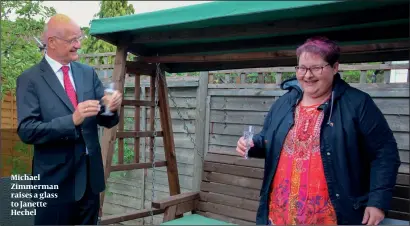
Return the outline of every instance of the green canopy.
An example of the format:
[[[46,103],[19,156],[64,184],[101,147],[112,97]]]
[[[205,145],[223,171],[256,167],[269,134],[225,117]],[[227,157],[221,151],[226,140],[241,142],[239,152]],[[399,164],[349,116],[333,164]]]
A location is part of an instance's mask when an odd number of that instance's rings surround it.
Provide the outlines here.
[[[167,31],[180,29],[201,28],[212,26],[216,26],[258,22],[266,20],[274,20],[293,17],[310,16],[315,14],[326,13],[327,10],[353,10],[365,6],[358,4],[352,4],[346,5],[342,8],[333,4],[338,1],[225,1],[217,1],[213,2],[158,11],[147,13],[110,18],[105,18],[92,21],[90,33],[94,35],[116,32],[130,31],[135,33],[153,31]],[[311,6],[324,5],[321,12]],[[366,6],[375,6],[369,0]],[[290,12],[291,9],[300,11]]]
[[[354,1],[218,1],[147,13],[93,20],[91,24],[90,34],[115,45],[126,42],[129,51],[140,56],[205,55],[267,51],[293,50],[311,36],[322,35],[339,42],[341,46],[349,45],[400,42],[409,41],[409,0]],[[202,69],[194,63],[187,67],[185,63],[168,63],[170,69],[175,71],[186,70],[190,71]],[[408,59],[408,52],[404,58],[404,52],[392,51],[395,53],[380,55],[383,60],[395,59],[399,60]],[[368,61],[372,58],[352,57],[350,61]],[[227,66],[213,65],[211,68],[239,67],[234,65]],[[290,61],[280,61],[276,63],[283,65],[291,64]]]

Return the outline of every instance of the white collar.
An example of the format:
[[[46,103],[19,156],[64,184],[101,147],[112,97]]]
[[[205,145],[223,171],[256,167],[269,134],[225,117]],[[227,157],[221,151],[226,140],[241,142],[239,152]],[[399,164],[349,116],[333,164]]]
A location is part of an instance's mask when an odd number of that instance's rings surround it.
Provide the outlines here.
[[[63,65],[55,60],[48,56],[48,54],[45,54],[45,58],[51,67],[54,73],[56,73],[60,70]],[[71,70],[70,64],[67,64],[69,65],[65,65],[68,66]]]

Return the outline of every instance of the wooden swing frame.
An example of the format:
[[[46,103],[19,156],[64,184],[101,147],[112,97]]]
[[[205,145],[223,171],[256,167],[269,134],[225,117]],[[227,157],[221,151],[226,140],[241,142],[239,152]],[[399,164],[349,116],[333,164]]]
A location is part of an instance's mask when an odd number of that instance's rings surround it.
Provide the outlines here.
[[[346,12],[314,16],[294,19],[290,18],[274,21],[266,21],[255,23],[246,23],[226,25],[177,29],[166,31],[143,31],[135,30],[128,32],[121,31],[94,35],[98,38],[109,42],[117,46],[113,76],[113,80],[116,84],[119,91],[124,92],[125,74],[135,75],[135,100],[124,100],[120,113],[120,122],[118,126],[104,130],[102,141],[102,152],[106,182],[111,172],[152,168],[152,154],[149,163],[139,163],[139,141],[141,137],[149,137],[153,140],[154,132],[154,107],[159,108],[162,131],[158,131],[157,135],[163,137],[165,156],[165,161],[154,162],[156,167],[166,167],[168,178],[170,198],[162,201],[153,201],[153,209],[146,209],[124,214],[107,216],[102,217],[101,224],[112,224],[158,214],[165,213],[164,221],[177,218],[187,211],[195,211],[199,193],[195,192],[185,194],[181,194],[177,166],[166,79],[159,79],[158,87],[154,86],[157,68],[155,64],[159,63],[162,70],[170,73],[278,66],[294,66],[297,62],[295,56],[295,47],[303,43],[308,36],[323,35],[338,41],[341,46],[341,63],[356,63],[378,61],[408,60],[408,56],[410,47],[408,33],[409,26],[408,15],[409,11],[408,2],[404,1],[397,2],[372,9],[360,9],[351,16],[346,17]],[[120,155],[119,165],[111,165],[113,157],[115,140],[119,138],[119,150],[124,146],[123,138],[134,138],[135,159],[133,163],[124,165]],[[135,106],[135,131],[123,131],[124,125],[124,106]],[[140,100],[140,75],[151,75],[150,100]],[[150,131],[140,131],[140,106],[150,107],[151,111]],[[146,47],[153,43],[171,43],[182,42],[173,46],[153,48]],[[136,61],[126,61],[128,51],[138,56]],[[270,35],[281,34],[272,38],[251,38],[256,35]],[[353,26],[354,35],[341,27],[344,26]],[[159,105],[155,107],[154,94],[158,90]],[[268,47],[275,50],[258,51],[253,49]],[[311,31],[304,34],[294,34],[301,29]],[[206,41],[221,38],[229,40],[218,42]],[[357,24],[368,24],[369,26],[358,29]],[[101,193],[101,209],[104,202],[104,193]],[[321,31],[332,27],[341,28],[334,30]],[[228,53],[212,53],[212,51],[229,51]],[[392,25],[385,26],[387,21],[392,21]],[[194,43],[201,40],[205,40],[204,44]],[[286,48],[273,49],[282,45]],[[238,37],[251,37],[244,40]],[[183,44],[185,40],[193,43]],[[234,51],[248,49],[239,53]]]

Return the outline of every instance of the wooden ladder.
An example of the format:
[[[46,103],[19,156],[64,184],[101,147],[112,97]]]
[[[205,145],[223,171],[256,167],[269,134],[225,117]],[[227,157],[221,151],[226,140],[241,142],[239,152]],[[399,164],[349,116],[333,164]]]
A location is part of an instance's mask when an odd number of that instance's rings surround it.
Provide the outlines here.
[[[135,100],[127,100],[123,99],[119,114],[120,120],[118,125],[110,129],[104,128],[102,140],[102,153],[104,168],[104,175],[106,184],[111,172],[132,170],[137,169],[145,169],[152,168],[153,163],[154,145],[154,136],[163,138],[165,157],[165,161],[159,161],[154,163],[154,167],[166,167],[167,171],[170,195],[180,194],[180,189],[173,134],[172,124],[168,99],[168,92],[165,77],[159,76],[157,83],[158,87],[155,86],[157,77],[157,67],[153,64],[145,64],[140,62],[126,61],[126,46],[118,46],[115,59],[113,75],[113,79],[119,92],[124,93],[125,73],[135,74]],[[163,213],[165,210],[150,208],[117,215],[102,216],[105,191],[100,194],[100,213],[101,219],[100,224],[113,224],[121,222]],[[124,131],[124,106],[135,106],[134,118],[135,122],[134,131]],[[124,138],[134,138],[134,156],[133,163],[128,164],[124,164]],[[141,74],[150,75],[150,96],[149,100],[140,100],[140,90]],[[150,137],[149,147],[150,153],[150,162],[140,162],[140,137]],[[141,106],[150,107],[150,113],[149,130],[145,131],[140,131],[140,116]],[[155,108],[159,107],[159,114],[162,131],[155,131]],[[118,164],[112,166],[112,162],[114,151],[114,145],[117,138],[118,140]],[[156,88],[158,93],[158,102],[155,101],[155,94]]]

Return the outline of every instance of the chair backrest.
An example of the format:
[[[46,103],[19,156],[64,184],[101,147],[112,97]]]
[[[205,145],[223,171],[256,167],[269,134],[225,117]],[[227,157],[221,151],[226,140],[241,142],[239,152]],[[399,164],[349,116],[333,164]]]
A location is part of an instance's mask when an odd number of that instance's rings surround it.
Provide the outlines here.
[[[244,159],[238,156],[233,148],[226,149],[222,148],[219,149],[211,148],[206,155],[203,167],[201,187],[200,190],[200,199],[198,207],[199,213],[205,216],[216,219],[237,224],[255,224],[256,212],[259,205],[259,200],[260,190],[262,183],[264,167],[264,160],[260,159]],[[397,184],[393,195],[391,211],[385,216],[392,219],[409,220],[409,174],[400,174],[397,180]]]
[[[402,171],[398,176],[396,181],[396,185],[393,194],[393,198],[391,204],[391,210],[386,214],[388,218],[410,221],[410,200],[409,202],[410,196],[409,177],[409,173],[402,173],[406,171],[409,172],[409,169],[407,164],[407,169],[402,170],[406,165],[402,164],[400,171]]]
[[[237,224],[245,224],[243,225],[255,224],[256,217],[256,213],[259,203],[259,195],[263,177],[264,160],[260,159],[244,159],[235,154],[234,149],[230,148],[229,150],[209,150],[205,158],[202,175],[202,179],[200,191],[200,199],[198,207],[199,213],[205,216],[216,219]]]

